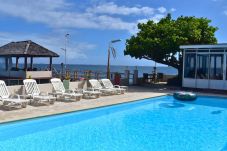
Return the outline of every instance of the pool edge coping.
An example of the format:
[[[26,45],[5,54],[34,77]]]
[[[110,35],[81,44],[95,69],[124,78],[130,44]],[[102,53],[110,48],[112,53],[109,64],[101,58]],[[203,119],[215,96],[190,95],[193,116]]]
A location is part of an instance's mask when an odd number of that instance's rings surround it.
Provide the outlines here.
[[[142,100],[151,98],[155,98],[165,96],[170,96],[168,95],[172,96],[173,95],[172,92],[164,92],[162,93],[158,94],[160,95],[154,96],[144,97],[139,99],[137,98],[138,99],[133,99],[122,102],[115,102],[108,104],[106,104],[98,106],[91,107],[78,109],[66,111],[61,112],[57,113],[52,113],[41,115],[36,115],[38,116],[20,118],[13,120],[6,120],[2,122],[0,122],[0,126],[4,124],[12,123],[17,122],[23,121],[30,120],[38,118],[42,118],[50,116],[60,115],[70,113],[76,112],[89,110],[92,109],[97,109],[99,108],[112,106],[117,105],[133,102],[139,101]],[[214,94],[210,93],[197,93],[198,96],[204,96],[204,95],[212,97],[217,97],[226,98],[227,100],[227,96],[223,95]]]
[[[54,116],[70,113],[84,111],[92,109],[96,109],[104,107],[109,107],[111,106],[124,104],[134,102],[143,100],[151,98],[155,98],[164,96],[173,95],[169,93],[163,93],[157,96],[154,96],[146,97],[139,99],[135,99],[123,102],[117,103],[117,102],[115,103],[104,105],[94,107],[86,108],[75,110],[62,112],[56,113],[51,114],[51,113],[49,114],[32,117],[24,118],[13,120],[11,120],[0,122],[0,126],[4,124],[8,124],[18,122],[24,121],[31,120],[39,118],[44,118],[50,116]]]

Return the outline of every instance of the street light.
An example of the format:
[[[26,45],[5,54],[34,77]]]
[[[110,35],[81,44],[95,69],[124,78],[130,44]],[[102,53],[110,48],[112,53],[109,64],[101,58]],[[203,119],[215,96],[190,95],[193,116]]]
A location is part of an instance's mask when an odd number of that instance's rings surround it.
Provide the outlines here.
[[[70,34],[66,33],[68,34],[65,34],[65,48],[61,48],[61,51],[62,49],[65,53],[65,69],[66,71],[67,58],[67,47],[66,47]]]
[[[110,51],[111,51],[114,58],[116,58],[116,52],[113,46],[111,45],[114,43],[122,41],[120,40],[122,39],[117,39],[115,40],[111,40],[109,43],[108,50],[108,54],[107,69],[107,79],[110,79]]]

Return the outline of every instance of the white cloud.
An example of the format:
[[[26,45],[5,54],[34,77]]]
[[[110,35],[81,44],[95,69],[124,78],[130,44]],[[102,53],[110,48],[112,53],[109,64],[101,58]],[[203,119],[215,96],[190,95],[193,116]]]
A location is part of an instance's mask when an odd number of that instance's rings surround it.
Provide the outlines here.
[[[54,28],[77,28],[110,29],[125,30],[132,31],[135,27],[134,23],[126,22],[119,18],[115,17],[108,16],[102,15],[97,15],[87,12],[77,12],[69,10],[68,11],[68,7],[72,7],[74,5],[67,3],[63,0],[38,0],[34,1],[22,0],[14,0],[4,1],[0,0],[1,5],[0,6],[0,12],[11,16],[18,17],[22,18],[30,22],[37,22],[46,24]]]
[[[161,13],[166,13],[167,9],[164,7],[159,7],[157,10]]]
[[[140,17],[144,18],[144,17],[153,19],[155,22],[159,20],[161,15],[166,13],[167,9],[163,7],[160,7],[157,9],[150,7],[135,6],[135,7],[120,6],[112,2],[106,3],[99,3],[98,5],[94,5],[84,10],[80,11],[76,10],[76,4],[69,3],[65,0],[38,0],[34,1],[26,0],[11,0],[3,1],[5,0],[0,0],[0,14],[4,14],[10,16],[18,17],[23,19],[29,22],[35,22],[44,24],[58,30],[72,28],[80,28],[99,29],[122,30],[128,31],[133,34],[137,28],[137,21],[125,21],[126,18],[122,18],[122,15],[137,15],[138,19]],[[120,15],[117,17],[113,15]]]
[[[171,12],[175,12],[177,10],[175,8],[171,8],[170,10]]]
[[[139,23],[147,23],[149,19],[140,19],[136,21]]]
[[[127,15],[133,15],[131,14],[140,15],[150,15],[154,14],[155,9],[150,7],[139,7],[141,6],[135,7],[119,6],[112,2],[108,2],[110,3],[104,3],[97,5],[96,5],[92,7],[87,9],[87,12],[95,13],[106,14],[110,14]]]
[[[64,36],[54,33],[56,34],[49,34],[44,36],[44,35],[31,34],[13,33],[0,32],[0,44],[1,46],[5,44],[13,41],[30,40],[31,40],[55,52],[59,54],[60,56],[60,58],[54,60],[57,62],[64,59],[64,51],[61,50],[61,48],[64,48]],[[67,46],[67,57],[69,61],[75,62],[74,58],[75,59],[86,59],[87,57],[88,52],[95,49],[97,45],[85,42],[74,42],[70,40],[70,37]]]
[[[223,12],[225,13],[223,14],[227,15],[227,10]]]
[[[165,15],[161,14],[157,14],[150,19],[152,20],[156,23],[158,23],[161,19],[165,17]]]
[[[147,19],[141,19],[136,21],[139,23],[146,23],[150,20],[152,20],[156,23],[158,23],[161,19],[165,17],[165,15],[161,14],[157,14],[152,17]]]
[[[71,60],[79,58],[82,59],[87,59],[87,55],[86,55],[90,50],[94,50],[96,47],[96,45],[94,44],[87,43],[83,42],[82,44],[82,42],[78,43],[80,42],[76,42],[74,43],[70,46],[69,47],[68,49],[67,47],[67,53],[68,59],[72,59]]]

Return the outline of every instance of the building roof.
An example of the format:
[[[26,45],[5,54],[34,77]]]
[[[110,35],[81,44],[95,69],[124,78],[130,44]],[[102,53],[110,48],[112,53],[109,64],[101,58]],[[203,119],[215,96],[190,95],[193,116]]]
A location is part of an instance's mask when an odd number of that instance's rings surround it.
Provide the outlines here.
[[[182,45],[181,44],[180,49],[214,49],[218,48],[218,49],[222,48],[227,49],[227,43],[219,43],[221,44],[207,45]]]
[[[11,42],[7,44],[0,47],[0,56],[4,56],[21,57],[54,57],[58,57],[60,56],[56,53],[30,40],[25,41]]]

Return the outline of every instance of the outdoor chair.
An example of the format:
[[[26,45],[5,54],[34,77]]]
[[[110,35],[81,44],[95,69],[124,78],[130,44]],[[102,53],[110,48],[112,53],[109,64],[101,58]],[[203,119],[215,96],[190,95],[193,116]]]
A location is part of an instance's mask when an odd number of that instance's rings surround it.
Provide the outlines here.
[[[101,79],[102,85],[103,83],[104,88],[108,89],[112,89],[116,91],[118,95],[119,94],[124,94],[127,88],[127,86],[113,85],[111,81],[108,79]]]
[[[98,80],[94,79],[90,79],[89,82],[91,86],[90,90],[91,89],[94,91],[99,91],[104,95],[111,95],[116,93],[116,90],[112,89],[106,88],[103,87]]]
[[[56,97],[53,97],[50,93],[44,92],[40,92],[38,85],[36,81],[37,80],[31,79],[27,79],[23,80],[23,81],[26,93],[30,98],[31,99],[31,103],[36,104],[34,105],[41,104],[54,104],[54,103],[56,99]]]
[[[75,93],[75,91],[71,90],[66,90],[61,80],[57,78],[53,78],[52,80],[51,78],[51,81],[53,88],[54,91],[53,94],[54,95],[58,98],[58,96],[59,96],[61,100],[67,101],[71,101],[72,99],[72,101],[76,100],[78,101],[82,98],[83,94],[79,93]]]
[[[3,108],[8,110],[11,109],[25,108],[27,106],[28,100],[22,99],[21,99],[20,95],[14,94],[10,94],[6,85],[4,81],[0,80],[0,100],[2,103]]]

